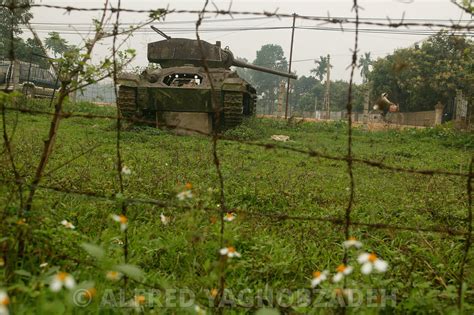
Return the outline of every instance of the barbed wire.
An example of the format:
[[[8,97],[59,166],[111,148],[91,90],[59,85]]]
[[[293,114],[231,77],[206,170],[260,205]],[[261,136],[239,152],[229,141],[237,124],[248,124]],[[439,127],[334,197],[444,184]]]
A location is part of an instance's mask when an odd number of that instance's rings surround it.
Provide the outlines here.
[[[344,241],[350,238],[353,227],[383,230],[435,233],[465,237],[465,242],[459,267],[458,292],[458,308],[462,313],[466,268],[473,239],[472,182],[474,157],[471,160],[468,173],[454,172],[447,170],[428,170],[399,167],[376,161],[355,157],[353,150],[353,123],[352,119],[354,74],[357,66],[360,26],[365,25],[393,28],[409,27],[442,28],[452,30],[473,30],[472,20],[465,23],[451,21],[451,24],[442,23],[415,22],[402,17],[397,23],[388,18],[386,23],[360,18],[358,0],[353,0],[354,18],[327,17],[280,13],[276,10],[272,12],[233,11],[230,5],[227,10],[221,10],[213,3],[215,10],[208,10],[209,0],[205,1],[202,10],[181,10],[165,8],[153,10],[144,10],[124,8],[119,0],[116,7],[112,6],[109,0],[105,0],[103,8],[87,8],[42,4],[19,4],[12,2],[0,6],[13,12],[17,9],[42,8],[63,10],[67,12],[102,12],[91,41],[85,43],[86,53],[80,63],[74,67],[62,82],[53,112],[31,108],[15,107],[2,103],[1,108],[4,146],[14,178],[0,178],[1,183],[15,185],[19,195],[20,209],[19,216],[28,216],[33,206],[33,200],[37,198],[36,190],[47,190],[66,195],[77,195],[85,198],[105,200],[119,204],[122,216],[126,219],[129,205],[144,204],[170,209],[196,210],[194,206],[181,204],[168,200],[160,200],[144,197],[127,197],[124,188],[122,173],[124,166],[121,150],[123,121],[137,123],[156,124],[156,122],[140,117],[124,117],[117,104],[117,115],[106,115],[86,113],[65,112],[63,107],[65,99],[74,88],[71,83],[90,60],[95,44],[105,38],[112,37],[112,54],[113,70],[102,75],[113,79],[115,98],[119,99],[118,65],[117,56],[121,44],[117,42],[120,35],[129,35],[140,28],[136,27],[126,32],[120,31],[120,16],[121,12],[148,14],[148,21],[139,25],[147,25],[160,18],[172,14],[193,14],[197,16],[195,23],[195,32],[204,70],[210,83],[212,108],[218,125],[221,118],[220,105],[200,37],[200,27],[206,15],[248,16],[270,18],[294,18],[326,24],[338,24],[343,32],[345,23],[355,25],[353,30],[355,34],[350,67],[350,77],[347,98],[347,153],[343,156],[330,155],[309,149],[303,149],[289,145],[249,141],[227,137],[214,129],[211,134],[189,128],[179,127],[182,129],[211,137],[211,155],[218,179],[220,207],[201,207],[208,215],[220,215],[219,246],[223,248],[233,241],[225,239],[225,227],[224,216],[230,211],[252,219],[262,219],[269,224],[280,221],[301,221],[329,223],[342,228]],[[243,209],[229,209],[226,203],[225,180],[221,167],[221,157],[218,150],[218,141],[229,141],[267,149],[284,150],[306,155],[310,157],[343,162],[347,165],[347,173],[350,182],[348,198],[343,217],[303,215],[294,215],[277,211],[271,212],[253,208]],[[456,176],[467,180],[466,188],[467,196],[467,218],[455,218],[466,223],[465,229],[449,226],[412,227],[379,222],[373,223],[355,221],[352,216],[356,188],[354,172],[355,163],[387,171],[428,176]],[[44,178],[49,176],[99,147],[99,144],[81,152],[69,160],[46,172],[50,156],[54,149],[60,121],[69,118],[96,119],[108,119],[116,121],[115,149],[118,188],[114,188],[114,193],[76,190],[61,186],[48,185],[43,183]],[[33,175],[22,175],[15,163],[12,140],[7,131],[7,110],[18,113],[47,115],[52,116],[50,129],[38,164]],[[226,259],[220,254],[219,263],[218,295],[216,301],[219,312],[223,312],[220,302],[223,298],[226,281]],[[24,258],[26,235],[20,235],[16,263]],[[123,257],[124,263],[128,263],[129,247],[129,235],[125,229],[124,236]],[[112,33],[102,32],[107,24],[113,24]],[[32,26],[26,23],[37,41],[41,41]],[[345,248],[342,263],[347,264],[349,259]],[[13,43],[10,48],[10,58],[15,60]],[[26,188],[28,195],[25,203],[22,193]],[[124,289],[127,290],[128,278],[124,276]],[[162,127],[173,127],[163,123]]]
[[[265,143],[239,139],[223,135],[218,135],[219,139],[243,144],[247,145],[260,147],[266,149],[285,150],[306,155],[315,158],[319,158],[343,162],[347,162],[349,158],[342,156],[336,156],[320,152],[310,149],[304,149],[293,147],[289,145],[272,143]],[[449,171],[433,169],[426,169],[404,168],[386,164],[382,162],[366,159],[351,157],[352,162],[368,165],[372,167],[395,172],[399,172],[431,176],[440,175],[460,177],[474,177],[474,174],[470,173],[453,172]],[[59,115],[65,119],[74,118],[95,119],[116,120],[118,116],[114,115],[91,114],[87,113],[69,112],[63,112]],[[36,114],[52,116],[55,114],[48,111],[25,108],[20,108],[4,106],[5,111],[6,110],[29,114]],[[152,125],[156,125],[156,121],[144,118],[132,117],[121,117],[121,119],[132,123],[138,123]],[[193,132],[205,136],[211,135],[198,129],[188,128],[180,126],[183,131]],[[160,124],[159,127],[168,128],[174,128],[177,126],[165,124]]]
[[[0,7],[8,8],[9,10],[35,8],[45,8],[63,10],[69,13],[74,11],[83,12],[109,12],[114,13],[118,12],[158,15],[181,14],[185,13],[197,15],[201,14],[212,14],[216,16],[223,15],[227,15],[232,17],[237,15],[246,16],[259,16],[280,18],[293,18],[293,13],[278,13],[278,9],[272,12],[270,11],[257,12],[253,11],[234,11],[230,8],[226,10],[219,9],[214,3],[215,10],[189,10],[162,8],[156,9],[140,9],[118,8],[111,6],[104,8],[90,8],[67,6],[43,4],[19,4],[11,3],[9,4],[1,4]],[[453,20],[450,24],[418,22],[406,22],[403,16],[398,22],[394,22],[387,16],[387,23],[368,21],[356,21],[352,19],[337,17],[329,17],[313,16],[296,14],[296,19],[336,24],[351,24],[381,26],[393,28],[418,26],[423,27],[437,27],[453,29],[474,29],[471,21],[466,24],[457,23]]]
[[[67,188],[63,186],[57,186],[40,184],[36,188],[40,189],[69,195],[73,195],[116,203],[124,203],[128,205],[140,204],[160,207],[164,209],[175,209],[196,210],[196,206],[190,205],[184,205],[179,203],[143,197],[139,198],[129,198],[125,195],[118,196],[112,193],[108,194],[95,191],[84,191]],[[325,222],[330,223],[336,226],[344,226],[345,219],[334,217],[323,217],[304,215],[292,215],[285,213],[277,212],[261,211],[260,209],[249,207],[249,209],[232,208],[228,210],[244,216],[259,218],[266,218],[271,221],[308,221]],[[431,227],[431,228],[403,226],[385,223],[370,223],[355,221],[350,224],[353,226],[365,227],[377,230],[378,229],[408,231],[417,231],[429,233],[435,233],[446,234],[456,236],[463,236],[467,235],[468,231],[461,231],[451,227]],[[209,216],[222,213],[221,207],[198,206],[199,209],[207,211]],[[5,183],[14,183],[16,180],[10,179],[0,178],[0,182]],[[468,221],[468,220],[460,218],[455,218],[459,221]],[[470,233],[474,234],[472,230]]]

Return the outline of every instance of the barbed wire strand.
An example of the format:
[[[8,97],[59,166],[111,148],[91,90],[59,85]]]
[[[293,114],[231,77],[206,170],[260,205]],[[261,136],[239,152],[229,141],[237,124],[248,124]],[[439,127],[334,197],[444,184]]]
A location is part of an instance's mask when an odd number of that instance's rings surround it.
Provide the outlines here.
[[[236,15],[249,16],[259,16],[280,18],[293,18],[293,13],[278,13],[278,9],[272,12],[268,11],[259,12],[253,11],[234,11],[230,9],[224,10],[217,8],[214,10],[185,10],[164,8],[154,9],[139,9],[117,8],[111,6],[105,10],[115,13],[117,11],[129,13],[146,13],[150,15],[164,15],[188,13],[197,15],[201,14],[227,15],[232,17]],[[367,21],[359,21],[358,25],[367,25],[391,27],[391,28],[420,26],[421,27],[436,27],[456,29],[474,29],[474,25],[470,21],[466,24],[457,24],[452,21],[451,24],[433,23],[425,23],[407,22],[402,19],[398,22],[394,22],[388,17],[386,23]],[[92,12],[103,11],[103,8],[85,8],[69,6],[52,5],[44,4],[1,4],[0,7],[10,8],[14,9],[17,8],[22,9],[39,7],[62,10],[70,13],[74,11],[83,12]],[[302,15],[296,15],[297,19],[335,24],[357,24],[354,20],[337,17],[326,17]]]
[[[66,188],[62,186],[42,185],[38,185],[38,189],[52,191],[68,195],[94,199],[117,203],[123,201],[129,205],[138,204],[156,206],[171,209],[182,209],[193,210],[193,207],[155,199],[143,197],[139,198],[118,197],[115,193],[108,194],[95,191],[83,191]],[[265,218],[276,221],[312,221],[327,222],[344,227],[345,221],[343,218],[331,217],[322,217],[303,215],[290,215],[287,213],[263,211],[256,209],[251,211],[237,208],[232,210],[232,212],[253,217]],[[398,230],[405,231],[417,231],[431,233],[438,233],[456,236],[465,236],[468,232],[458,230],[448,227],[447,228],[439,227],[428,228],[403,226],[384,223],[376,223],[356,222],[352,221],[350,226],[361,226],[376,229]],[[208,211],[221,213],[221,208],[204,207],[200,206],[199,208]],[[14,183],[14,179],[8,179],[0,178],[0,182],[5,183]],[[458,221],[466,221],[466,218],[459,218]]]
[[[306,155],[313,158],[319,158],[343,162],[347,162],[347,156],[336,156],[316,151],[317,150],[296,148],[289,145],[273,143],[258,142],[234,138],[223,135],[218,135],[219,139],[243,144],[251,146],[255,146],[270,150],[286,150]],[[376,168],[389,171],[430,176],[440,175],[460,177],[473,177],[474,175],[468,173],[454,172],[442,170],[430,169],[422,169],[406,168],[389,165],[383,162],[359,158],[351,157],[352,161]],[[117,115],[104,115],[84,113],[63,112],[60,114],[62,118],[79,118],[94,119],[117,120]],[[46,111],[23,108],[18,108],[6,106],[5,109],[11,111],[16,111],[28,114],[54,115],[54,113]],[[155,125],[156,121],[146,119],[137,117],[126,117],[122,116],[121,119],[131,122]],[[198,129],[182,127],[180,125],[180,129],[198,134],[204,136],[209,136],[210,134]],[[175,125],[162,124],[161,126],[167,128],[175,128]]]

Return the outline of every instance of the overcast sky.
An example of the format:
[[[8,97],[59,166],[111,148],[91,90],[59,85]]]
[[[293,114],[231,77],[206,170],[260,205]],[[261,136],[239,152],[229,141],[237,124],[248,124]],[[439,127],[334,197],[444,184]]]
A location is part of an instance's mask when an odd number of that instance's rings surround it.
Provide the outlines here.
[[[221,41],[223,46],[229,46],[236,56],[245,58],[252,62],[255,58],[257,49],[266,44],[278,44],[283,48],[285,55],[289,60],[292,18],[279,19],[234,15],[234,20],[227,16],[208,15],[202,27],[202,39],[210,42]],[[314,66],[314,59],[331,54],[332,79],[349,80],[349,72],[347,67],[350,63],[351,51],[354,44],[353,24],[344,25],[344,31],[337,25],[297,19],[296,27],[315,27],[319,29],[296,29],[295,36],[293,60],[293,69],[299,75],[308,75]],[[465,24],[471,18],[448,0],[359,0],[361,18],[389,18],[393,21],[399,21],[403,16],[407,19],[424,19],[416,22],[450,23],[449,20],[463,20]],[[352,8],[353,0],[309,1],[233,0],[232,11],[268,11],[282,13],[318,16],[345,17],[355,17]],[[50,31],[57,31],[72,44],[78,44],[91,27],[90,23],[92,18],[97,17],[99,13],[77,12],[66,13],[62,10],[33,8],[34,26],[42,38]],[[368,31],[360,34],[359,53],[371,52],[373,58],[385,56],[398,48],[408,47],[425,39],[432,30],[427,28],[393,29],[387,31],[371,26],[360,26]],[[195,38],[194,25],[196,14],[169,14],[164,21],[153,24],[173,37]],[[197,0],[180,0],[170,1],[148,0],[122,0],[122,7],[137,9],[154,9],[165,7],[179,9],[200,10],[205,1]],[[150,31],[148,27],[137,34],[127,42],[127,47],[135,48],[138,53],[134,65],[146,66],[146,46],[148,42],[163,40],[160,36]],[[61,0],[35,0],[39,4],[51,4],[64,6],[101,7],[103,0],[83,0],[79,1]],[[146,19],[148,14],[122,13],[120,19],[122,23],[137,23]],[[224,9],[229,8],[230,0],[213,0],[217,7]],[[244,28],[271,28],[273,27],[288,27],[283,29],[238,30]],[[103,55],[107,48],[105,43],[99,47],[98,53]],[[321,30],[321,28],[330,28],[330,30]],[[208,9],[215,9],[212,4]]]

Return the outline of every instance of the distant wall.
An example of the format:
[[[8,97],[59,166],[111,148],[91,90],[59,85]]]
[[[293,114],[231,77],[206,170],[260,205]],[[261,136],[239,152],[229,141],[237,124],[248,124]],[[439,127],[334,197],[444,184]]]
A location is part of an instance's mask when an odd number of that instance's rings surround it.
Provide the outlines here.
[[[435,111],[423,111],[421,112],[412,112],[400,113],[402,117],[401,122],[401,124],[405,125],[420,126],[434,126],[435,118]]]
[[[393,122],[391,123],[397,123],[402,125],[417,126],[434,126],[435,122],[435,110],[431,111],[409,112],[402,112],[394,115],[389,113],[387,118]],[[324,120],[328,119],[326,111],[306,112],[299,112],[293,111],[291,116],[297,117],[317,119]],[[366,114],[356,112],[351,115],[354,122],[365,122],[374,120],[377,121],[379,120]],[[329,119],[332,120],[337,120],[346,119],[347,115],[345,111],[331,111]]]

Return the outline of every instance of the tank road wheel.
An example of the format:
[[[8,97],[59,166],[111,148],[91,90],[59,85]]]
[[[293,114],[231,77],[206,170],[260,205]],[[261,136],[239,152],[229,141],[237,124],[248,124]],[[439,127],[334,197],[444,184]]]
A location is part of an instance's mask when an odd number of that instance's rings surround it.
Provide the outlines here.
[[[122,115],[126,118],[134,118],[136,114],[136,88],[132,87],[124,86],[120,86],[119,91],[119,93],[117,103],[118,106]]]
[[[237,126],[242,123],[243,117],[243,94],[239,92],[232,92],[226,91],[224,94],[223,114],[224,118],[223,120],[224,124],[223,125],[223,129],[229,129]]]

